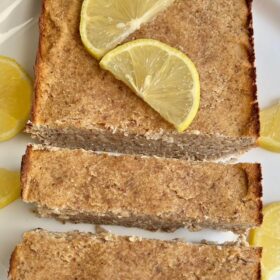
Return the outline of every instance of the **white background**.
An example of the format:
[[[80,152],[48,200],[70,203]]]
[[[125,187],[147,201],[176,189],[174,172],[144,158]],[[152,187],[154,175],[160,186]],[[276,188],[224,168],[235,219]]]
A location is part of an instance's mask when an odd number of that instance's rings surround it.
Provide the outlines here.
[[[259,100],[261,108],[269,105],[280,99],[280,0],[255,0],[253,6],[257,71],[258,90]],[[40,0],[0,0],[0,54],[15,58],[33,77],[33,68],[38,38],[37,22],[40,9]],[[94,231],[94,225],[75,225],[69,224],[63,225],[53,220],[37,218],[31,211],[31,207],[18,200],[9,206],[0,210],[0,280],[5,280],[6,278],[10,255],[15,245],[19,242],[24,231],[40,227],[51,230],[62,231],[77,229],[87,231]],[[263,167],[264,203],[280,201],[280,154],[275,154],[259,149],[255,149],[243,156],[240,161],[261,162]],[[233,233],[221,233],[205,230],[198,233],[190,233],[183,229],[179,230],[172,234],[164,233],[153,233],[137,229],[127,229],[120,227],[105,227],[115,233],[131,235],[139,235],[144,237],[168,239],[179,237],[189,241],[198,241],[202,239],[206,239],[221,242],[234,238]],[[21,135],[8,142],[0,143],[0,167],[18,170],[20,166],[21,157],[25,150],[26,143],[32,140],[26,135]],[[15,7],[9,16],[5,19],[3,11],[13,3]],[[14,28],[32,19],[26,25],[8,38],[7,37],[13,32]],[[280,279],[280,274],[275,276],[273,280]]]

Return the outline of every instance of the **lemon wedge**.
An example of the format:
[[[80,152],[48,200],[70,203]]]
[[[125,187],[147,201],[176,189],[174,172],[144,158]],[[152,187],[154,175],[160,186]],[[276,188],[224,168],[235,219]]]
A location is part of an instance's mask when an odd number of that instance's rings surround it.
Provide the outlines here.
[[[263,109],[260,113],[260,120],[261,126],[260,137],[258,141],[259,145],[263,148],[274,152],[280,152],[280,103],[277,104],[264,110]]]
[[[278,271],[280,271],[280,203],[273,203],[264,208],[263,215],[264,213],[264,218],[262,226],[258,228],[251,230],[250,234],[249,239],[251,245],[256,246],[263,247],[262,260],[262,280],[268,280]]]
[[[6,57],[0,56],[0,141],[5,141],[13,137],[22,130],[28,118],[31,106],[32,92],[32,84],[31,80],[28,75],[15,61],[11,59]]]
[[[18,198],[19,198],[20,194],[20,177],[19,172],[15,172],[9,171],[5,169],[0,168],[0,208],[2,208],[6,206]]]
[[[83,43],[89,52],[95,57],[99,59],[108,51],[114,48],[128,36],[136,30],[140,28],[141,24],[149,21],[153,18],[160,12],[167,8],[175,0],[97,0],[84,0],[81,11],[80,32]]]
[[[183,132],[191,123],[196,115],[199,107],[200,95],[200,89],[199,76],[195,66],[191,60],[184,54],[178,50],[158,41],[149,39],[139,39],[122,45],[107,53],[100,62],[101,67],[109,71],[118,79],[122,81],[128,86],[141,98],[170,123],[174,125],[179,132]]]

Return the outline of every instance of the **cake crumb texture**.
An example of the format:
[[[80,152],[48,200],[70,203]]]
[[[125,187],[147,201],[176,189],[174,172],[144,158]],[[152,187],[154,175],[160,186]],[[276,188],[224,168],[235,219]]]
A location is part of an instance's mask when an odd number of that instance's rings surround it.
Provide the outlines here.
[[[204,0],[190,1],[178,0],[149,23],[145,24],[128,38],[128,40],[143,38],[157,39],[179,49],[188,55],[195,64],[200,75],[201,85],[201,104],[197,116],[186,132],[180,134],[158,114],[133,93],[126,85],[116,79],[109,73],[100,69],[98,62],[85,49],[81,41],[79,31],[80,12],[82,0],[44,0],[40,24],[40,42],[36,66],[35,97],[31,122],[26,129],[34,136],[48,144],[127,153],[136,153],[171,157],[200,159],[215,158],[244,151],[254,146],[259,133],[259,119],[256,93],[251,2],[243,0],[232,1],[228,0]]]
[[[11,258],[9,280],[77,280],[94,279],[98,280],[137,279],[141,280],[156,279],[166,280],[177,279],[238,280],[260,280],[260,266],[261,248],[240,247],[232,245],[223,246],[191,244],[177,241],[142,240],[137,238],[121,237],[106,234],[96,235],[75,232],[65,233],[52,233],[41,230],[36,230],[24,234],[24,241],[18,245]]]
[[[204,227],[242,231],[261,224],[262,220],[262,201],[261,170],[259,164],[241,164],[229,165],[214,163],[193,162],[182,160],[126,155],[112,155],[81,150],[59,149],[29,146],[23,160],[21,177],[22,197],[25,202],[35,203],[38,209],[39,214],[46,217],[53,216],[64,221],[85,222],[97,224],[114,224],[128,226],[135,226],[153,230],[164,230],[171,231],[184,226],[194,230]]]
[[[257,120],[252,118],[255,114],[253,105],[256,101],[255,82],[255,70],[251,60],[253,56],[253,47],[250,41],[250,32],[248,24],[250,8],[245,0],[232,1],[228,0],[206,0],[188,1],[178,0],[165,11],[159,14],[154,21],[143,26],[128,39],[150,38],[159,40],[179,49],[188,55],[196,65],[200,74],[202,94],[200,110],[189,131],[197,130],[206,134],[216,133],[229,136],[258,136],[257,125]],[[95,127],[106,128],[114,128],[136,134],[144,134],[148,131],[157,132],[161,129],[171,133],[174,129],[146,104],[128,89],[122,82],[118,81],[109,74],[99,68],[98,61],[94,59],[87,53],[80,40],[79,29],[80,12],[82,0],[67,1],[44,0],[43,13],[41,21],[41,40],[36,72],[37,76],[36,99],[33,115],[33,123],[49,125],[62,124],[90,129]]]

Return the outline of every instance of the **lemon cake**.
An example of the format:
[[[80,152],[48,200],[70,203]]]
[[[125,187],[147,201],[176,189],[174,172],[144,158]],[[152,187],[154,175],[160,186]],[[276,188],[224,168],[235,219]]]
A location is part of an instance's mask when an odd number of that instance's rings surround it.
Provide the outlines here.
[[[156,112],[135,95],[127,86],[113,77],[110,73],[100,69],[98,62],[87,52],[80,39],[79,28],[82,0],[44,0],[40,22],[40,40],[36,66],[35,96],[32,116],[26,130],[44,143],[59,146],[77,147],[95,150],[191,159],[212,159],[242,152],[254,146],[259,135],[259,118],[256,91],[256,77],[254,63],[253,32],[252,26],[251,1],[241,0],[205,0],[189,1],[177,0],[166,9],[158,14],[153,20],[142,25],[139,30],[130,35],[127,41],[142,38],[156,39],[180,50],[188,55],[197,67],[201,84],[201,100],[199,110],[193,122],[185,133],[179,133]]]
[[[122,237],[109,234],[102,234],[96,235],[88,233],[71,232],[65,233],[57,233],[40,230],[34,230],[24,234],[23,241],[16,248],[11,256],[9,275],[9,280],[35,280],[39,279],[50,280],[56,279],[61,280],[87,279],[104,280],[110,279],[115,280],[120,279],[133,280],[178,279],[241,280],[261,280],[260,262],[261,254],[261,248],[253,248],[231,244],[223,245],[192,244],[181,241],[166,241],[143,239],[135,237]]]
[[[121,155],[112,155],[77,149],[52,148],[39,146],[29,146],[23,159],[21,177],[22,197],[25,202],[35,204],[38,213],[44,217],[54,217],[63,221],[82,222],[97,224],[110,224],[139,227],[151,230],[158,230],[173,231],[180,227],[186,227],[192,230],[208,227],[217,229],[232,230],[240,232],[252,227],[259,226],[262,221],[262,200],[261,172],[259,164],[245,164],[227,165],[215,163],[192,162],[176,159],[169,159],[143,156]]]

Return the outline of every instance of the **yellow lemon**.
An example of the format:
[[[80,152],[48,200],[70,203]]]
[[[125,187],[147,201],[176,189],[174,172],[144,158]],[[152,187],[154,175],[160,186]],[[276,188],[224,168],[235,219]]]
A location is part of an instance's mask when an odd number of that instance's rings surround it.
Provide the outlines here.
[[[28,118],[31,106],[32,94],[32,84],[31,80],[28,75],[15,61],[11,59],[6,57],[0,56],[0,141],[5,141],[13,137],[23,129]]]
[[[261,128],[260,137],[258,141],[259,145],[263,148],[272,151],[276,152],[280,152],[280,103],[277,104],[264,110],[263,109],[260,113],[260,118]]]
[[[191,123],[196,115],[199,107],[200,97],[200,87],[199,76],[196,68],[192,61],[183,53],[178,50],[158,41],[149,39],[139,39],[122,45],[107,53],[100,62],[101,67],[109,71],[118,79],[122,81],[127,85],[141,98],[170,123],[174,125],[179,132],[183,132]]]
[[[80,32],[83,43],[89,52],[98,59],[102,57],[106,52],[112,49],[124,40],[128,36],[140,27],[141,24],[149,21],[160,12],[167,8],[175,0],[97,0],[84,0],[82,7],[81,13]]]
[[[0,168],[0,208],[2,208],[9,204],[18,198],[19,198],[20,194],[20,177],[19,172],[15,172],[9,171],[5,169]]]
[[[280,203],[273,203],[264,208],[263,215],[264,213],[264,218],[262,226],[258,228],[251,230],[249,240],[251,245],[256,246],[263,247],[262,260],[262,280],[268,280],[272,277],[275,272],[280,271]]]

